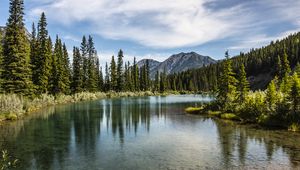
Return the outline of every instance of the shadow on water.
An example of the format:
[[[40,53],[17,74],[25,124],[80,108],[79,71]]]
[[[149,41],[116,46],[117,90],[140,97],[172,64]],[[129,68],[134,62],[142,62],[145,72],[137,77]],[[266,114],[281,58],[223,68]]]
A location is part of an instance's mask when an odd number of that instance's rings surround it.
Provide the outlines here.
[[[300,168],[300,134],[274,130],[262,130],[229,122],[211,119],[199,116],[184,115],[183,111],[185,107],[197,105],[210,101],[210,97],[192,96],[147,97],[110,99],[52,107],[46,109],[21,120],[0,125],[0,147],[7,150],[21,161],[19,169],[84,169],[88,167],[92,169],[144,169],[171,168],[176,169],[184,167],[194,169],[208,167],[217,169],[226,168],[251,168],[255,167],[268,168],[280,167],[287,168]]]

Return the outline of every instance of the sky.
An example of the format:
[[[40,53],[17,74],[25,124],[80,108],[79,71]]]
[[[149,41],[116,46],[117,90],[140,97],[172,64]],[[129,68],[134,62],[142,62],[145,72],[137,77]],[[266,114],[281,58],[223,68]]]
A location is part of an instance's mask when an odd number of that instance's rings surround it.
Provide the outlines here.
[[[73,46],[79,46],[83,35],[93,35],[95,44],[101,63],[109,62],[112,55],[116,55],[119,49],[124,50],[125,60],[132,61],[134,56],[139,60],[145,58],[155,59],[159,61],[163,61],[171,55],[182,52],[189,52],[193,51],[202,55],[206,55],[216,59],[224,59],[224,51],[228,50],[231,56],[237,55],[241,52],[246,52],[253,48],[257,48],[269,44],[272,40],[281,39],[292,33],[300,31],[300,0],[24,0],[25,4],[25,23],[28,30],[31,31],[32,22],[37,23],[42,12],[45,12],[47,18],[49,34],[54,38],[57,33],[67,45],[71,53]],[[8,17],[8,10],[9,0],[0,0],[0,26],[5,25]]]

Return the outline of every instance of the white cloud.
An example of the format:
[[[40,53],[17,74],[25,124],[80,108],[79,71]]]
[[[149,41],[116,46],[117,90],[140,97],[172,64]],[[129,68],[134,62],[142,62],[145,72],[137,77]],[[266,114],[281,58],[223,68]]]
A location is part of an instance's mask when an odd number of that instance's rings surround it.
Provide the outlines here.
[[[243,25],[244,22],[249,21],[248,16],[243,16],[244,20],[240,20],[237,14],[243,11],[242,6],[234,6],[228,9],[210,10],[204,5],[213,0],[190,0],[186,1],[180,0],[102,0],[57,0],[52,3],[40,6],[32,10],[32,15],[37,15],[42,11],[46,11],[48,18],[64,24],[70,24],[83,21],[90,23],[91,32],[98,34],[106,38],[113,39],[123,39],[135,41],[145,46],[160,48],[171,48],[196,45],[202,44],[216,39],[226,37],[234,33],[236,29]]]
[[[300,1],[288,0],[280,0],[276,1],[272,0],[260,1],[242,1],[238,4],[228,5],[229,7],[222,6],[217,8],[211,8],[206,4],[217,4],[221,2],[228,4],[231,1],[213,0],[115,0],[53,0],[55,1],[46,0],[46,3],[41,3],[31,10],[30,15],[35,16],[45,11],[48,17],[51,21],[60,22],[61,24],[72,25],[73,23],[82,22],[86,24],[85,31],[110,39],[121,40],[130,40],[149,47],[166,49],[168,48],[187,47],[227,38],[239,37],[240,41],[230,48],[235,49],[239,49],[250,48],[258,45],[263,45],[275,36],[265,36],[267,35],[264,29],[273,29],[267,25],[286,21],[294,24],[294,26],[300,28]],[[253,38],[258,38],[256,42]],[[30,0],[34,2],[38,0]]]

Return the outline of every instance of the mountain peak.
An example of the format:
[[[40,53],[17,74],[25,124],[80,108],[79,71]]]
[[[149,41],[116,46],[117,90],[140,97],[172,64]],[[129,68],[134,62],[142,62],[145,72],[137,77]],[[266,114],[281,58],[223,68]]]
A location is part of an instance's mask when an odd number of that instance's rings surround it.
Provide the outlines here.
[[[151,59],[149,59],[150,73],[151,78],[155,77],[155,75],[157,71],[162,72],[166,71],[167,74],[171,74],[180,72],[185,71],[190,69],[199,68],[215,63],[217,62],[208,56],[202,56],[195,52],[191,52],[185,53],[186,52],[182,52],[180,53],[171,55],[169,58],[162,62],[159,62],[155,60]],[[138,66],[141,67],[146,64],[147,59],[144,59],[138,62]]]

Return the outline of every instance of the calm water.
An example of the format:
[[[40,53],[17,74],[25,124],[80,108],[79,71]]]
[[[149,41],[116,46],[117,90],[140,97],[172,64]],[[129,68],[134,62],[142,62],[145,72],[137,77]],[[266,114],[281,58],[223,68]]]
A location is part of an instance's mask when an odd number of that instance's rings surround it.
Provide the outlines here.
[[[184,114],[184,107],[198,105],[202,102],[208,102],[211,98],[198,96],[169,96],[165,97],[149,97],[110,99],[52,107],[38,113],[23,120],[0,126],[0,149],[4,148],[21,161],[20,169],[67,169],[71,170],[102,169],[211,169],[300,169],[300,134],[281,131],[260,130],[255,128],[212,119],[201,116],[193,116]]]

